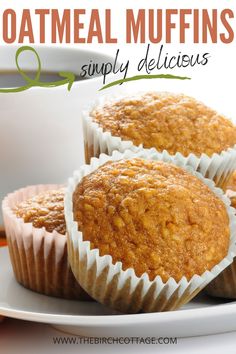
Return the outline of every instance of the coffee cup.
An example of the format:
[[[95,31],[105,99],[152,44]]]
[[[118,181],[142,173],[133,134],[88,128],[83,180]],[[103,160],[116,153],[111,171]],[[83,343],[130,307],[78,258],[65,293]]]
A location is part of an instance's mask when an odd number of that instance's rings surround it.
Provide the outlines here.
[[[0,89],[6,89],[10,92],[0,92],[0,201],[7,194],[17,189],[28,185],[50,183],[66,183],[68,176],[84,162],[84,152],[81,116],[83,108],[104,93],[98,91],[103,85],[104,78],[101,73],[87,77],[80,76],[82,66],[93,63],[100,65],[107,62],[113,62],[114,58],[106,54],[93,51],[66,47],[38,46],[31,50],[26,48],[18,57],[18,64],[22,73],[34,78],[39,67],[35,52],[39,55],[41,66],[41,75],[39,81],[45,76],[47,80],[54,80],[59,83],[66,78],[58,76],[59,72],[70,72],[76,74],[76,79],[69,92],[67,84],[48,87],[33,86],[21,92],[12,92],[11,88],[22,87],[22,75],[16,72],[16,54],[19,48],[12,46],[1,46],[0,51]],[[0,213],[0,226],[4,224]]]

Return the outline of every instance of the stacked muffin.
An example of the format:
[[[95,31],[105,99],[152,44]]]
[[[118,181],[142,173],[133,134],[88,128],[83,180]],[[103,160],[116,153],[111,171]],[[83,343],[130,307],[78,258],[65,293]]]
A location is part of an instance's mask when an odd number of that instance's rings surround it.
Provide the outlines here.
[[[236,128],[230,120],[192,98],[182,95],[152,92],[110,101],[98,105],[84,114],[85,157],[89,165],[81,167],[70,181],[65,193],[65,218],[62,203],[65,192],[61,189],[44,194],[36,188],[27,193],[21,191],[7,197],[3,204],[4,220],[10,245],[12,262],[18,281],[29,288],[49,295],[71,297],[70,290],[74,288],[72,297],[80,299],[92,298],[117,310],[132,313],[141,311],[148,312],[173,310],[190,301],[197,293],[208,285],[207,292],[218,287],[213,282],[222,282],[220,276],[229,270],[236,252],[236,234],[234,209],[230,207],[230,201],[217,186],[226,189],[232,179],[232,174],[236,167]],[[44,281],[39,271],[43,264]],[[48,288],[48,283],[53,284],[53,291]],[[65,239],[67,233],[68,256]],[[60,244],[63,236],[63,253]],[[54,241],[56,232],[59,242]],[[61,264],[63,258],[67,268]]]
[[[141,148],[149,149],[153,148],[157,152],[164,153],[169,157],[177,155],[188,160],[188,164],[205,176],[213,179],[217,185],[223,188],[227,182],[236,166],[236,153],[235,149],[236,139],[236,128],[230,120],[193,98],[179,94],[151,92],[109,101],[102,105],[98,104],[89,111],[85,111],[83,116],[85,143],[86,162],[89,163],[91,157],[106,153],[110,154],[115,150],[122,152],[129,149],[135,152]]]
[[[89,297],[77,282],[71,270],[68,260],[67,250],[66,227],[64,212],[64,194],[65,188],[58,185],[40,185],[26,187],[8,195],[4,200],[2,206],[5,227],[11,260],[15,276],[18,282],[25,287],[29,289],[45,295],[59,297],[69,299],[88,300]]]

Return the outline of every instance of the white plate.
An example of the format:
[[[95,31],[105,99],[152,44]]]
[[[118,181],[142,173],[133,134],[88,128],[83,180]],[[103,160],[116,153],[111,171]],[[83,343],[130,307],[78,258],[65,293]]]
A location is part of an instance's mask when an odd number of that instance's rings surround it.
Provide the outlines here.
[[[24,288],[15,281],[12,270],[8,253],[7,248],[0,248],[0,313],[9,317],[38,322],[51,324],[55,327],[65,332],[86,336],[140,336],[145,337],[156,336],[166,336],[183,337],[212,334],[236,330],[236,302],[227,302],[220,300],[210,298],[203,295],[199,296],[180,310],[171,312],[127,315],[119,314],[95,302],[87,302],[71,301],[49,297],[35,293]]]

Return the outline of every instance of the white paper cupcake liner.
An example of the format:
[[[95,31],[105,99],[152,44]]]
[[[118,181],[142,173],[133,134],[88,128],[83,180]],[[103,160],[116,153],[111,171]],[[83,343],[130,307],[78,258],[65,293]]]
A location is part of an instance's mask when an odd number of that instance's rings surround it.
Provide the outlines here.
[[[221,189],[215,187],[214,182],[204,177],[186,164],[186,160],[179,157],[172,157],[152,151],[147,151],[143,150],[136,153],[128,150],[124,153],[114,151],[111,157],[103,154],[98,158],[93,158],[90,165],[85,165],[80,168],[69,181],[68,187],[65,196],[65,215],[67,224],[68,236],[68,244],[69,260],[74,274],[77,280],[87,293],[101,303],[109,306],[114,309],[124,312],[135,313],[140,311],[149,312],[173,310],[188,302],[214,278],[230,264],[236,254],[236,218],[234,214],[234,209],[230,207],[230,201],[223,193]],[[116,265],[112,263],[112,257],[108,255],[101,257],[98,249],[90,250],[90,241],[83,241],[83,234],[78,231],[78,225],[73,218],[73,211],[72,198],[75,188],[84,176],[90,173],[108,161],[114,161],[122,159],[127,159],[137,157],[146,159],[159,160],[166,162],[170,162],[185,169],[200,179],[223,201],[226,206],[230,222],[230,245],[228,254],[217,266],[201,275],[195,275],[188,281],[184,276],[178,283],[171,277],[165,284],[158,275],[153,281],[150,281],[146,273],[139,277],[136,276],[133,269],[122,270],[122,263],[117,261]]]
[[[236,299],[236,258],[234,258],[233,262],[210,283],[204,290],[210,296],[230,299]],[[226,190],[226,194],[229,199],[234,198],[236,197],[236,192],[231,190]],[[235,213],[235,208],[234,211]]]
[[[123,140],[119,137],[112,136],[110,132],[105,132],[99,124],[94,122],[92,117],[90,115],[93,109],[99,106],[103,106],[105,103],[115,101],[126,97],[128,96],[111,96],[107,97],[105,96],[100,98],[94,103],[84,110],[82,115],[83,123],[84,142],[85,150],[85,157],[86,163],[89,163],[92,157],[98,157],[102,153],[110,155],[116,150],[123,153],[127,149],[136,152],[143,149],[143,145],[135,146],[132,141],[127,141]],[[166,159],[170,159],[174,157],[176,160],[180,159],[185,161],[186,165],[192,166],[196,171],[200,172],[203,176],[215,180],[216,185],[224,189],[224,187],[232,173],[236,168],[236,145],[220,153],[215,153],[210,157],[204,153],[199,157],[191,153],[185,158],[181,153],[177,153],[174,155],[169,154],[166,150],[160,152],[153,148],[144,150],[148,150],[165,154]]]
[[[231,264],[221,273],[206,287],[204,291],[209,295],[213,296],[214,297],[218,297],[230,299],[236,299],[236,260],[234,257],[234,260],[232,264]]]
[[[38,185],[36,186],[31,186],[21,189],[10,194],[3,200],[2,209],[5,228],[9,249],[10,256],[13,269],[17,281],[25,287],[32,290],[46,295],[71,299],[88,300],[89,296],[84,291],[78,284],[72,272],[68,261],[67,250],[67,239],[66,235],[62,235],[55,231],[51,233],[46,231],[45,228],[36,228],[30,223],[26,223],[15,215],[12,210],[17,204],[44,191],[61,188],[61,185]]]

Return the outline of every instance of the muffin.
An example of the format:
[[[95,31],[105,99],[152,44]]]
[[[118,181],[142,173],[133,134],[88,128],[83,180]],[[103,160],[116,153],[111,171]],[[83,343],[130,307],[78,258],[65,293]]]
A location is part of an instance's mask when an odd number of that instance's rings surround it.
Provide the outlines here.
[[[83,234],[83,240],[91,242],[91,248],[98,248],[100,256],[111,255],[114,264],[118,261],[122,262],[123,270],[133,268],[137,276],[147,273],[151,281],[159,274],[165,283],[171,276],[178,282],[184,275],[189,281],[194,274],[201,274],[215,266],[227,255],[229,244],[229,221],[225,206],[205,184],[179,167],[159,161],[150,161],[138,158],[134,159],[108,162],[89,175],[84,177],[75,190],[73,197],[73,213],[79,229]]]
[[[126,98],[112,103],[107,103],[103,107],[99,107],[91,112],[91,116],[94,122],[98,123],[104,130],[110,132],[113,136],[120,137],[124,140],[131,140],[135,146],[143,145],[144,148],[150,148],[154,147],[159,151],[166,150],[173,155],[179,152],[185,157],[192,153],[199,157],[203,152],[209,156],[214,153],[218,153],[236,145],[236,127],[227,119],[208,107],[192,98],[184,95],[165,93],[157,93],[151,92],[139,96]]]
[[[218,180],[221,176],[222,172],[220,168],[230,162],[226,167],[227,174],[223,176],[221,183],[225,183],[225,178],[229,176],[233,168],[236,168],[236,153],[234,149],[236,142],[236,128],[230,120],[193,98],[184,95],[165,92],[150,92],[133,96],[129,96],[118,100],[108,101],[95,107],[84,114],[85,157],[88,164],[92,156],[98,157],[101,152],[111,154],[115,149],[123,153],[127,148],[136,151],[140,148],[148,149],[153,148],[159,152],[166,151],[170,156],[178,154],[189,159],[188,164],[194,167],[199,164],[199,171],[207,177],[212,174],[216,175],[215,181],[219,184]]]
[[[3,202],[3,214],[10,255],[14,273],[17,280],[20,284],[29,289],[46,295],[70,299],[86,300],[90,298],[78,284],[69,266],[67,252],[66,227],[64,212],[64,188],[58,186],[44,185],[39,186],[33,186],[22,189],[8,195]]]
[[[232,299],[236,299],[236,260],[234,259],[233,263],[226,269],[206,287],[206,293],[211,296]],[[235,170],[230,179],[225,187],[226,195],[230,198],[232,207],[236,208],[236,172]]]
[[[196,176],[176,165],[147,158],[144,151],[137,156],[127,151],[129,158],[124,158],[124,155],[116,153],[116,158],[102,156],[99,160],[94,159],[83,178],[84,168],[77,172],[66,193],[65,211],[68,228],[69,244],[69,257],[72,269],[77,279],[90,296],[103,303],[123,312],[154,311],[173,310],[187,302],[197,293],[220,271],[223,262],[228,256],[230,241],[230,227],[229,212],[224,202],[212,187],[212,182],[205,184],[200,175]]]

